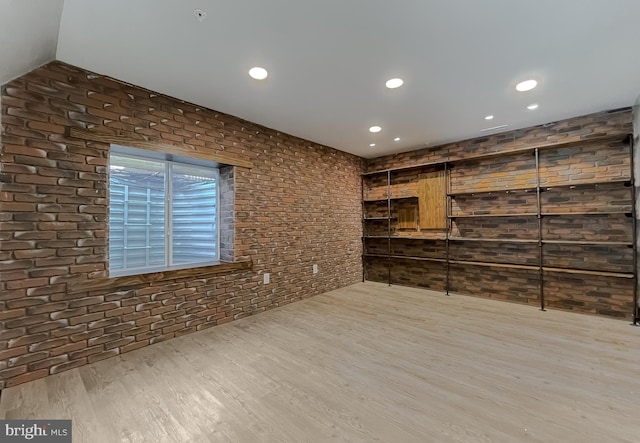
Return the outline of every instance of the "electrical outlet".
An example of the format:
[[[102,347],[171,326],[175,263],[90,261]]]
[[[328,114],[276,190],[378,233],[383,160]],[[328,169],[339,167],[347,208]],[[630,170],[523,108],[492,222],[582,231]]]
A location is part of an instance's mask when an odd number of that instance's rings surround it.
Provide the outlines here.
[[[263,283],[265,284],[269,284],[270,282],[270,274],[268,273],[264,273],[263,276]]]
[[[317,264],[313,264],[313,274],[317,274],[318,272],[318,266]]]

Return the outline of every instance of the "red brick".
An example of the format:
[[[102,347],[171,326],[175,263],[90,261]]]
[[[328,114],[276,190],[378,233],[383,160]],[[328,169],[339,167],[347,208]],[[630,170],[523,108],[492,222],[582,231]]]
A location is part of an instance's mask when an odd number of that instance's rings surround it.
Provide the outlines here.
[[[27,366],[25,365],[21,365],[23,366],[19,366],[8,368],[9,369],[0,370],[0,380],[4,380],[13,378],[18,376],[27,372]]]
[[[84,357],[88,357],[92,355],[98,354],[104,351],[104,347],[100,345],[84,348],[77,351],[69,352],[67,357],[72,360],[76,360]]]
[[[40,323],[45,322],[50,319],[48,314],[39,314],[37,315],[31,315],[33,316],[15,318],[11,320],[6,320],[4,326],[9,329],[14,328],[32,325]]]
[[[88,324],[89,329],[95,329],[102,328],[119,324],[122,321],[118,318],[113,317],[115,318],[106,318],[95,321]]]
[[[72,326],[79,324],[86,323],[87,323],[101,319],[104,317],[104,313],[95,313],[91,314],[81,315],[79,316],[70,318],[68,323]]]
[[[89,313],[100,312],[109,311],[114,309],[120,307],[120,306],[119,302],[109,302],[105,303],[96,304],[89,306],[88,311]]]
[[[51,337],[49,333],[38,333],[40,334],[26,335],[22,335],[16,338],[9,340],[8,346],[11,348],[21,346],[30,345],[47,340]]]
[[[53,312],[50,315],[51,319],[54,320],[72,318],[77,318],[86,314],[88,309],[84,307],[70,309]]]
[[[34,334],[42,332],[53,331],[57,329],[65,328],[68,324],[68,320],[58,320],[52,321],[44,322],[27,327],[27,332],[30,334]]]
[[[162,342],[170,339],[175,337],[175,333],[166,333],[168,334],[164,334],[151,338],[150,340],[150,344],[153,344]]]
[[[59,356],[48,358],[31,363],[27,365],[29,371],[37,371],[43,369],[47,369],[54,365],[58,365],[64,363],[69,360],[67,355],[59,355]]]
[[[3,329],[5,330],[0,329],[0,340],[8,340],[20,337],[26,335],[26,328],[16,328],[14,329]]]
[[[135,337],[129,336],[130,337],[125,337],[118,340],[112,341],[107,343],[106,342],[104,346],[106,350],[123,347],[135,341]]]
[[[62,337],[69,336],[73,334],[82,332],[87,329],[87,325],[81,324],[82,325],[70,326],[66,327],[57,329],[51,331],[51,337]]]
[[[28,351],[27,346],[21,346],[19,347],[15,347],[0,351],[0,361],[26,354]]]
[[[136,326],[134,321],[129,321],[131,322],[120,323],[110,326],[105,326],[104,330],[106,335],[107,334],[118,332],[122,332],[124,336],[126,334],[130,332],[127,332],[135,328]]]
[[[160,329],[164,328],[171,325],[175,324],[175,320],[162,320],[164,321],[159,321],[151,324],[150,326],[151,330]]]
[[[93,330],[89,330],[70,335],[70,337],[71,341],[76,342],[82,341],[86,340],[90,338],[98,337],[104,334],[104,330],[102,329],[91,329]]]
[[[135,312],[135,307],[131,306],[127,307],[123,307],[111,310],[110,310],[105,313],[107,317],[113,317],[120,316],[128,314]]]
[[[88,339],[88,345],[91,346],[102,344],[112,341],[118,340],[122,337],[122,333],[111,333],[113,334],[102,335],[98,337]]]
[[[48,352],[44,351],[40,351],[38,352],[29,350],[31,351],[29,353],[21,356],[9,359],[9,366],[18,366],[25,365],[42,360],[48,357]]]
[[[30,372],[8,379],[6,383],[6,387],[10,387],[14,386],[31,381],[42,378],[49,375],[49,368],[37,370]]]
[[[69,338],[57,338],[51,340],[43,341],[36,343],[32,344],[29,348],[29,352],[34,352],[43,350],[47,350],[53,348],[63,346],[69,342]]]
[[[83,349],[87,347],[86,341],[78,341],[80,342],[71,343],[55,348],[50,351],[50,356],[52,357],[65,354]]]
[[[87,364],[87,358],[83,358],[71,361],[50,367],[50,374],[56,374],[68,370],[82,366]]]
[[[4,321],[5,320],[18,318],[23,316],[27,313],[25,309],[12,309],[14,310],[10,310],[0,311],[0,321]]]
[[[29,315],[33,315],[45,313],[50,313],[56,311],[61,311],[66,309],[69,303],[66,302],[59,302],[55,303],[47,303],[41,304],[27,308],[27,312]]]
[[[131,314],[123,315],[122,318],[123,321],[133,321],[144,318],[150,316],[150,313],[147,311],[143,311],[141,312],[135,312]]]
[[[148,331],[140,334],[135,335],[136,341],[138,341],[149,340],[154,337],[161,335],[161,330],[156,330],[152,331]]]
[[[161,316],[157,315],[158,316],[152,316],[143,318],[136,320],[136,325],[139,326],[143,326],[148,325],[155,322],[163,320]]]

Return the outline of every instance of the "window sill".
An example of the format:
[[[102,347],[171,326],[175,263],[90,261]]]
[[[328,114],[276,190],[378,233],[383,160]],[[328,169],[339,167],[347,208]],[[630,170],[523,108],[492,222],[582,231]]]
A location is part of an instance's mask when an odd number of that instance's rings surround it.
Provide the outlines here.
[[[104,278],[75,283],[76,284],[68,283],[68,293],[72,293],[83,292],[92,290],[115,289],[129,286],[133,286],[162,281],[179,279],[183,278],[208,276],[252,269],[252,263],[251,259],[232,262],[222,262],[214,265],[151,273],[108,278]]]

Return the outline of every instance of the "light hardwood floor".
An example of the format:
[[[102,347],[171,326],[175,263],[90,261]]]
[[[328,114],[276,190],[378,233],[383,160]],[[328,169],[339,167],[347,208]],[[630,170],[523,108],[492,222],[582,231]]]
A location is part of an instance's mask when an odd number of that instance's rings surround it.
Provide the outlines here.
[[[362,283],[228,324],[5,390],[0,400],[0,418],[72,418],[75,442],[312,442],[333,441],[446,442],[640,442],[640,330],[623,321],[555,311],[542,312],[532,307],[454,295],[449,297],[429,291],[374,283]]]

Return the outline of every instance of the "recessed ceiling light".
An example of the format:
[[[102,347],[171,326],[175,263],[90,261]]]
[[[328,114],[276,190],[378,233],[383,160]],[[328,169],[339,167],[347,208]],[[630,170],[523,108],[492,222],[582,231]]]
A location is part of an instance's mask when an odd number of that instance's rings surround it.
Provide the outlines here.
[[[266,78],[267,78],[268,74],[267,70],[265,68],[259,67],[254,67],[249,70],[249,75],[253,78],[258,80],[262,80]]]
[[[537,104],[532,104],[528,106],[527,107],[528,110],[533,110],[537,109],[539,105]]]
[[[495,117],[492,115],[488,115],[483,118],[486,120],[491,120]]]
[[[370,147],[374,147],[377,145],[374,143],[370,143],[369,145]]]
[[[381,131],[382,128],[379,126],[371,126],[369,129],[369,131],[373,133],[377,133]]]
[[[394,78],[387,80],[385,84],[387,88],[392,89],[398,88],[399,87],[403,85],[404,81],[400,78]]]
[[[394,141],[397,141],[395,142],[400,141],[400,137],[396,137],[395,139],[394,137]]]
[[[532,79],[528,80],[526,80],[521,82],[516,85],[516,90],[520,92],[525,92],[531,90],[537,86],[537,81]]]

